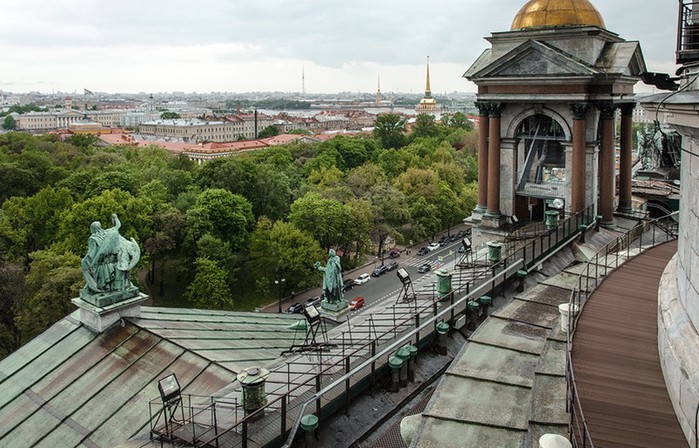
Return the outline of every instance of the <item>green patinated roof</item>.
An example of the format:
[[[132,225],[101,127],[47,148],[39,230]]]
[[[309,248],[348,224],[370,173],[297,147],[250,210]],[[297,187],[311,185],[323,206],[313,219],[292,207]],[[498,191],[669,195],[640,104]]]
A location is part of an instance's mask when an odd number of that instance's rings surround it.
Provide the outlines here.
[[[78,311],[65,318],[0,362],[0,447],[49,446],[113,446],[121,444],[133,437],[148,440],[149,400],[158,397],[157,381],[170,373],[175,373],[185,394],[214,395],[234,380],[237,372],[246,367],[267,364],[292,344],[296,333],[286,329],[297,317],[270,314],[142,307],[142,317],[129,319],[123,327],[117,324],[101,335],[96,334],[80,324]]]

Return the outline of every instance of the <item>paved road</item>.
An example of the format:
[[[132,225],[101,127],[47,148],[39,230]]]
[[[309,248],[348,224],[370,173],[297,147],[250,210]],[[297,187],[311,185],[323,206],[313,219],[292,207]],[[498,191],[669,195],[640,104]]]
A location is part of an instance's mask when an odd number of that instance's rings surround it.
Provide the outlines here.
[[[458,251],[460,240],[430,252],[424,256],[418,256],[417,253],[421,247],[427,246],[428,242],[415,245],[411,248],[411,254],[407,255],[404,249],[399,258],[391,259],[387,257],[384,262],[398,261],[400,267],[406,268],[413,282],[415,292],[419,294],[421,290],[432,292],[432,283],[436,281],[434,271],[445,265],[454,266],[454,255],[458,261]],[[345,293],[345,298],[349,301],[358,296],[364,297],[366,302],[365,309],[370,307],[371,305],[388,297],[395,296],[402,287],[395,270],[386,273],[382,276],[377,278],[373,277],[365,284],[356,286]],[[286,311],[293,303],[304,303],[308,300],[320,294],[320,287],[297,295],[292,298],[285,298],[282,302],[282,310]],[[344,279],[355,278],[364,273],[371,274],[375,266],[381,263],[377,260],[345,274]],[[430,271],[425,274],[417,273],[418,266],[428,261],[432,267]],[[279,303],[273,302],[262,308],[262,312],[277,312]],[[464,225],[451,229],[451,234],[470,227]],[[442,262],[438,261],[442,257]]]

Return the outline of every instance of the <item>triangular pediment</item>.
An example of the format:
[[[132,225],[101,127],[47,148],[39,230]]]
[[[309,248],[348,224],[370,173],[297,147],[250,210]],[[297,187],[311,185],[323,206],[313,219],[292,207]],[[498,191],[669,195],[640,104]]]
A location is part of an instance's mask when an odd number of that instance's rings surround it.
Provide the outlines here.
[[[538,41],[529,40],[471,74],[470,78],[476,79],[512,77],[541,77],[564,76],[588,76],[600,73],[594,67],[555,47]]]

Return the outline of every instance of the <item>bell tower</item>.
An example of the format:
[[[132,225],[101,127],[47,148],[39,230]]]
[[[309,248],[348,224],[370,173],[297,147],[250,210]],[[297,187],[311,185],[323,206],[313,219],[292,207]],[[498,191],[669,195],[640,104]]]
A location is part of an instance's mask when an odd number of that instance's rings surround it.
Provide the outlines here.
[[[480,118],[478,205],[470,219],[484,228],[499,229],[511,221],[537,221],[543,219],[544,211],[556,201],[567,213],[577,213],[593,206],[605,225],[614,224],[616,164],[614,120],[619,110],[621,117],[621,136],[618,208],[631,208],[631,118],[635,103],[633,87],[646,70],[639,42],[625,40],[607,29],[600,14],[588,0],[530,0],[518,12],[509,31],[492,33],[487,39],[492,44],[471,66],[463,76],[478,85],[477,102]]]

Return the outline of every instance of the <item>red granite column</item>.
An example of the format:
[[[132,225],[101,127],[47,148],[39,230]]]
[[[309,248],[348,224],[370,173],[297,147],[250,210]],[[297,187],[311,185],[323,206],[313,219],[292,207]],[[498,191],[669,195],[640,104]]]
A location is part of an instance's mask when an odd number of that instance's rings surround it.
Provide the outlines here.
[[[632,115],[635,104],[622,104],[621,109],[620,150],[620,157],[619,202],[618,209],[621,211],[631,211],[632,207],[632,157],[633,135],[633,122]]]
[[[486,212],[488,184],[488,144],[489,126],[488,105],[485,103],[475,103],[479,110],[479,136],[478,159],[478,201],[477,206],[474,212],[482,215]]]
[[[602,224],[612,225],[614,221],[613,214],[613,202],[615,194],[614,187],[615,165],[614,130],[614,112],[615,106],[611,103],[603,103],[597,106],[601,113],[600,117],[601,143],[599,165],[599,213],[602,217]]]
[[[501,141],[500,136],[501,113],[502,103],[491,103],[489,109],[489,134],[488,157],[488,177],[487,181],[488,185],[487,196],[487,215],[496,218],[500,216],[500,145]]]
[[[571,190],[571,203],[570,212],[575,213],[585,210],[586,194],[586,178],[587,174],[586,159],[586,117],[589,106],[585,103],[576,103],[571,105],[573,116],[572,155]]]

